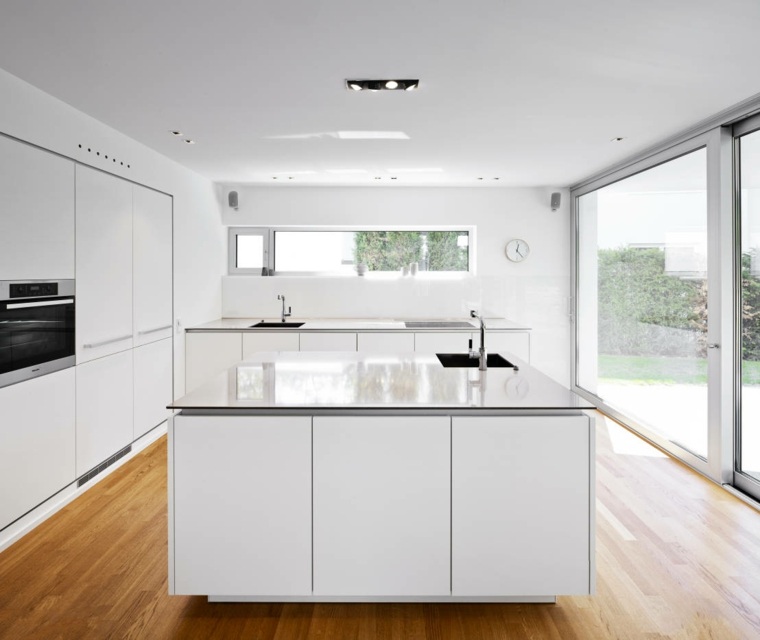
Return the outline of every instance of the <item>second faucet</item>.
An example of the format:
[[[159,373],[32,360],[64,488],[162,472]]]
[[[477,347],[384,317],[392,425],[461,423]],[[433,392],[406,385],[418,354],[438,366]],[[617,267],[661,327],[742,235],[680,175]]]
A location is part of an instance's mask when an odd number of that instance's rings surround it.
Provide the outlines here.
[[[282,305],[281,320],[284,324],[288,316],[289,318],[292,314],[292,308],[288,306],[288,311],[286,314],[285,307],[285,296],[278,293],[277,299],[282,301]]]

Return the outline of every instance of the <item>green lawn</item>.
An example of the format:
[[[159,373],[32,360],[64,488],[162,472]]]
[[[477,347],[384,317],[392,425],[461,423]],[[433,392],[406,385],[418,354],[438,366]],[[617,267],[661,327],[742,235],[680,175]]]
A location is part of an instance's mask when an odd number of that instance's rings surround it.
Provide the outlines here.
[[[616,380],[644,384],[707,384],[707,360],[702,358],[649,357],[639,356],[599,355],[599,378],[608,381]],[[752,361],[745,361],[743,367],[743,384],[760,385],[760,362]]]

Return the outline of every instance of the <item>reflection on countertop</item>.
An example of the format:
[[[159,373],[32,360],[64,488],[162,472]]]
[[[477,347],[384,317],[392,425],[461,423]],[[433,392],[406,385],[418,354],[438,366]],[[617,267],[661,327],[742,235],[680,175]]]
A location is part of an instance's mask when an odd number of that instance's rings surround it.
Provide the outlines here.
[[[476,368],[444,368],[434,354],[406,353],[392,355],[349,352],[259,352],[251,359],[236,366],[170,405],[175,409],[253,409],[280,410],[314,408],[349,410],[354,409],[412,409],[445,410],[492,409],[591,409],[592,405],[526,363],[518,361],[519,369],[505,368],[482,371]]]

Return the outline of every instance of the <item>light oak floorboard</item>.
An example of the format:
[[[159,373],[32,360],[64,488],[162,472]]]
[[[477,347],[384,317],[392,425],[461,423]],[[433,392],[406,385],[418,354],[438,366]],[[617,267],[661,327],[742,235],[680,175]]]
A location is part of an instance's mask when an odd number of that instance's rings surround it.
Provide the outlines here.
[[[559,597],[556,605],[449,604],[209,604],[203,597],[171,597],[167,595],[166,439],[161,439],[0,555],[0,639],[50,638],[250,638],[260,640],[333,639],[473,640],[502,638],[574,640],[601,638],[632,639],[706,639],[760,638],[760,513],[674,460],[663,456],[611,421],[599,418],[597,425],[597,595],[589,597]]]

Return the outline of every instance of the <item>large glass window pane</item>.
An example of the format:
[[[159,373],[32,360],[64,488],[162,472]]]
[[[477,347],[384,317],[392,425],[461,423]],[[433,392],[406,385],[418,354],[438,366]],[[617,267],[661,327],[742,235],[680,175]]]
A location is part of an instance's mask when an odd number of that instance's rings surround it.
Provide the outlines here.
[[[741,390],[741,425],[739,433],[739,470],[760,481],[760,131],[743,136],[739,141],[741,164],[740,172],[741,188],[740,200],[741,216],[741,317],[742,321],[741,352],[742,385]]]
[[[659,435],[706,459],[707,455],[707,246],[706,151],[701,149],[580,197],[578,201],[578,301],[577,334],[578,346],[577,385],[598,396],[606,404]]]
[[[396,272],[415,263],[419,272],[467,272],[469,268],[469,231],[372,231],[275,231],[275,271],[281,273],[295,272],[314,273],[353,274],[359,264],[365,264],[368,272]]]

